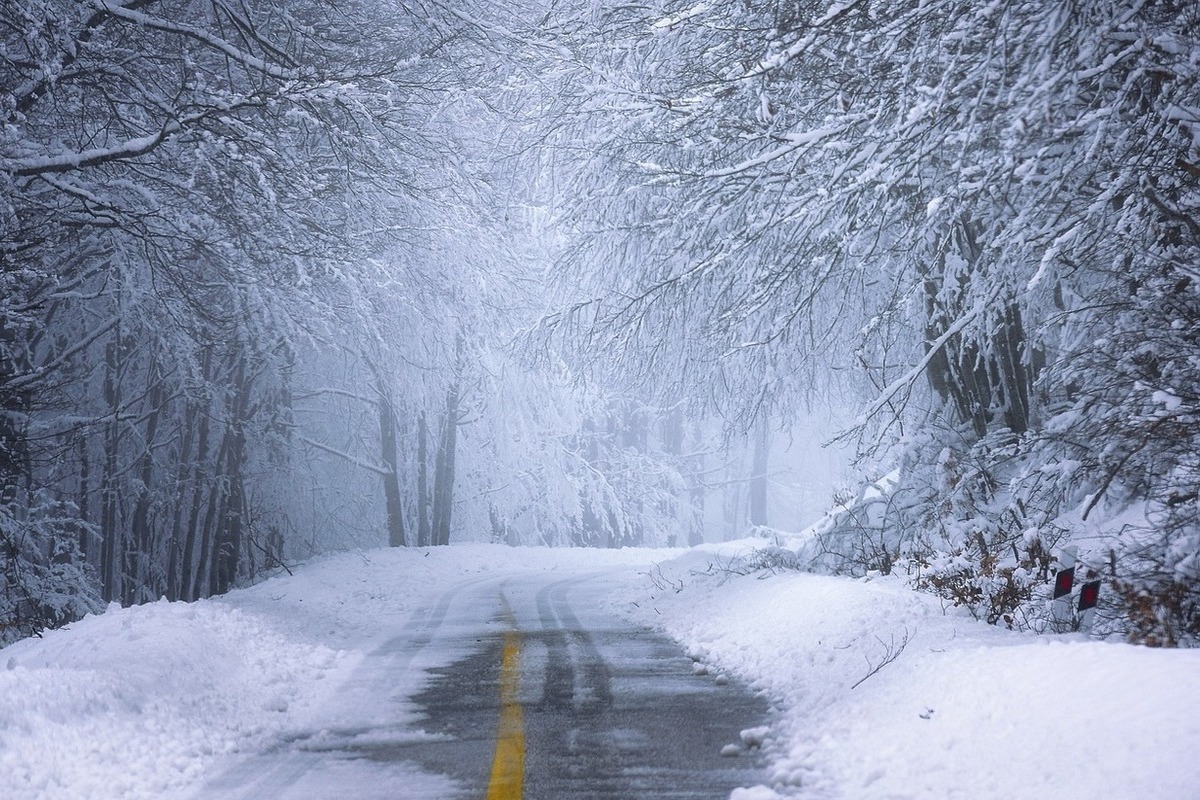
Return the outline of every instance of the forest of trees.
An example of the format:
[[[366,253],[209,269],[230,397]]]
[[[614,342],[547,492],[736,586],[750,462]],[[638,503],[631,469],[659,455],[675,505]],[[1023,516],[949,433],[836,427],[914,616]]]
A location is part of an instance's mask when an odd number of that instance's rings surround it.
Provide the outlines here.
[[[1200,8],[1189,2],[972,3],[959,0],[614,3],[579,0],[267,3],[260,0],[12,0],[0,12],[0,591],[0,643],[76,618],[105,604],[208,597],[314,551],[361,546],[443,545],[458,539],[557,545],[691,544],[775,523],[766,502],[771,443],[812,414],[840,420],[859,475],[800,551],[808,568],[857,574],[897,572],[994,623],[1042,630],[1053,558],[1067,542],[1106,583],[1104,628],[1153,645],[1200,640]]]
[[[907,2],[666,4],[650,22],[637,7],[621,6],[592,35],[592,69],[607,81],[583,81],[568,105],[591,113],[567,134],[596,154],[575,185],[574,218],[588,229],[569,258],[594,280],[575,301],[565,337],[600,327],[625,360],[693,395],[711,390],[715,371],[724,415],[747,425],[770,410],[785,411],[816,391],[850,398],[861,410],[849,432],[884,485],[850,500],[806,549],[814,565],[854,573],[903,569],[918,583],[996,623],[1042,626],[1046,581],[1057,546],[1080,541],[1087,568],[1103,575],[1115,592],[1112,624],[1141,641],[1169,645],[1200,636],[1200,527],[1197,399],[1200,394],[1200,82],[1200,8],[1185,2],[976,3],[914,0]]]

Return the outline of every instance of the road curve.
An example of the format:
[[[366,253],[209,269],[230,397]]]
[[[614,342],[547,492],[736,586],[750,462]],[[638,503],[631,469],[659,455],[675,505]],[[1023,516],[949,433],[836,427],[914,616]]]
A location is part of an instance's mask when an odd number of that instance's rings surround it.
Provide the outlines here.
[[[762,782],[756,751],[740,746],[740,731],[766,724],[766,702],[736,684],[699,673],[675,643],[605,609],[603,573],[564,578],[546,573],[483,577],[451,587],[366,659],[339,693],[339,708],[330,718],[247,760],[207,784],[196,800],[295,799],[414,800],[576,800],[725,799],[734,788]],[[419,692],[402,691],[419,671],[426,676]]]

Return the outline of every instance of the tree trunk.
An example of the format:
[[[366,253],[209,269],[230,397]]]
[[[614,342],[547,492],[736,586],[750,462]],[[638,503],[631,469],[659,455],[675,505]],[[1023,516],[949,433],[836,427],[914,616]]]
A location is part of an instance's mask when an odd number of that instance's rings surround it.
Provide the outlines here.
[[[29,473],[29,451],[23,423],[32,405],[31,392],[26,388],[15,388],[9,385],[11,380],[29,371],[30,365],[22,330],[0,316],[0,492],[0,504],[11,502],[16,498],[18,485],[21,479]]]
[[[121,443],[119,413],[120,399],[118,366],[119,358],[120,332],[106,345],[103,390],[104,400],[111,413],[111,418],[106,426],[104,466],[101,481],[101,570],[102,598],[107,602],[113,602],[120,594],[121,584],[118,558],[120,533],[118,514],[118,450]]]
[[[243,470],[245,438],[241,423],[235,423],[227,434],[231,439],[226,461],[226,469],[222,480],[226,484],[225,503],[218,518],[219,524],[214,534],[213,562],[209,582],[210,595],[224,594],[231,588],[238,575],[246,514],[245,492]]]
[[[425,412],[421,411],[418,416],[417,487],[418,545],[424,547],[431,545],[431,537],[429,507],[428,466],[428,448],[427,444],[428,432]]]
[[[1030,421],[1030,405],[1032,384],[1035,376],[1030,359],[1025,352],[1027,344],[1020,311],[1016,303],[1008,303],[1005,309],[1005,314],[995,338],[993,356],[995,360],[996,386],[1001,393],[1000,402],[1006,427],[1019,434],[1027,432]]]
[[[752,526],[768,526],[768,479],[770,440],[769,424],[764,414],[759,421],[754,432],[752,471],[749,486],[749,521]]]
[[[459,396],[457,385],[448,391],[435,469],[435,480],[433,490],[433,544],[441,546],[449,545],[453,497]]]
[[[126,575],[130,578],[123,594],[123,604],[128,605],[150,599],[161,590],[162,586],[152,586],[151,568],[155,538],[150,528],[151,488],[153,484],[153,453],[165,398],[165,389],[156,368],[152,366],[148,376],[152,383],[148,396],[149,409],[146,419],[143,446],[139,467],[139,484],[131,524],[130,536],[126,545]]]
[[[249,407],[253,379],[248,373],[246,355],[238,355],[232,377],[234,396],[230,406],[230,421],[226,430],[225,458],[222,479],[226,489],[224,507],[217,518],[219,523],[214,535],[213,561],[209,584],[210,595],[224,594],[231,588],[238,575],[247,509],[245,499],[244,470],[246,438],[245,426],[249,419]]]
[[[688,530],[688,546],[696,546],[704,543],[704,517],[706,497],[706,487],[704,481],[706,462],[705,454],[702,448],[702,437],[698,425],[693,435],[695,450],[694,454],[689,459],[690,468],[688,476],[689,488],[689,506],[691,513]]]
[[[217,456],[214,460],[213,473],[207,487],[207,505],[202,523],[198,532],[200,551],[196,567],[191,595],[191,600],[211,596],[212,592],[216,530],[221,523],[221,517],[224,512],[228,490],[228,481],[224,469],[232,439],[228,424],[222,436]]]
[[[78,435],[79,462],[80,466],[78,490],[78,515],[82,524],[79,531],[78,540],[79,549],[82,559],[87,562],[91,543],[89,522],[90,518],[89,496],[90,492],[90,466],[87,434],[81,431]]]
[[[489,519],[491,531],[491,541],[494,543],[500,543],[513,544],[509,541],[508,532],[508,528],[504,519],[497,510],[494,504],[489,503]]]
[[[407,546],[407,542],[403,523],[396,430],[396,417],[391,397],[387,392],[382,391],[378,408],[381,445],[381,459],[388,472],[383,477],[389,547]]]
[[[189,472],[194,472],[192,461],[192,448],[197,422],[195,404],[187,402],[184,411],[184,419],[179,432],[180,444],[174,485],[171,492],[173,506],[171,527],[167,543],[168,551],[168,561],[166,583],[166,595],[169,601],[180,600],[181,572],[181,539],[185,502],[185,489],[188,485]]]
[[[997,300],[996,307],[1003,312],[988,321],[986,341],[961,334],[952,337],[930,361],[926,375],[935,392],[954,409],[959,421],[970,424],[976,436],[982,438],[998,420],[1015,433],[1024,433],[1030,424],[1032,388],[1037,376],[1036,354],[1029,352],[1019,304],[1011,300]],[[977,225],[965,217],[957,223],[947,239],[947,255],[943,257],[937,271],[931,270],[924,280],[926,348],[967,312],[959,298],[964,295],[968,279],[962,272],[978,275],[985,266],[980,263],[983,256],[977,237]],[[950,267],[950,255],[963,260],[967,266]],[[948,282],[955,291],[947,291]]]
[[[183,600],[191,601],[196,599],[195,589],[197,582],[198,562],[196,556],[198,529],[207,483],[205,479],[207,472],[205,465],[208,458],[211,418],[211,402],[204,402],[203,408],[198,401],[193,404],[189,413],[199,418],[194,466],[191,472],[191,484],[192,500],[185,535],[185,540],[180,573],[180,586]],[[212,368],[212,350],[206,347],[201,358],[201,375],[206,384],[210,381]]]

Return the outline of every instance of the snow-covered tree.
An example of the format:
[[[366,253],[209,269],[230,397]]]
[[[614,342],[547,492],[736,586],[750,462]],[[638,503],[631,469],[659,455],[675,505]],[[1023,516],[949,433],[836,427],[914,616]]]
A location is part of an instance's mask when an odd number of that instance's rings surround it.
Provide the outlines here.
[[[292,393],[298,358],[313,353],[312,343],[346,335],[340,303],[374,275],[362,267],[424,223],[409,216],[430,188],[439,186],[446,156],[436,124],[427,121],[449,89],[451,30],[404,10],[362,3],[298,4],[97,1],[6,3],[0,19],[0,113],[6,120],[0,136],[0,402],[0,477],[13,519],[26,519],[43,489],[75,502],[79,555],[98,568],[103,596],[129,603],[166,595],[189,598],[223,591],[254,568],[277,562],[294,523],[273,492],[297,466]],[[48,558],[54,544],[44,535],[29,547]]]
[[[1187,459],[1155,441],[1159,429],[1190,442],[1184,383],[1151,370],[1151,380],[1134,379],[1131,359],[1157,363],[1161,356],[1123,356],[1157,349],[1158,330],[1190,331],[1197,169],[1196,10],[1186,3],[989,4],[914,2],[663,4],[652,9],[612,5],[591,18],[610,47],[590,50],[570,104],[580,121],[556,140],[564,153],[583,146],[570,269],[590,276],[569,317],[620,354],[635,374],[671,391],[716,394],[714,406],[745,421],[766,401],[787,408],[814,383],[845,388],[852,399],[866,388],[857,430],[868,450],[894,454],[880,469],[902,468],[886,518],[830,534],[873,537],[872,547],[832,547],[855,558],[868,550],[881,556],[854,569],[921,563],[924,579],[998,619],[1028,599],[1070,510],[1091,496],[1114,495],[1114,480],[1140,468],[1140,483],[1115,504],[1172,498],[1171,517],[1191,508]],[[1175,523],[1156,563],[1191,564]],[[1103,411],[1123,430],[1112,439],[1088,435]],[[1148,324],[1146,309],[1157,304],[1177,315]],[[1120,313],[1119,336],[1102,336],[1115,311]],[[1183,585],[1195,584],[1186,567],[1175,571]],[[1163,531],[1152,512],[1146,530]],[[1186,333],[1172,343],[1188,353]]]

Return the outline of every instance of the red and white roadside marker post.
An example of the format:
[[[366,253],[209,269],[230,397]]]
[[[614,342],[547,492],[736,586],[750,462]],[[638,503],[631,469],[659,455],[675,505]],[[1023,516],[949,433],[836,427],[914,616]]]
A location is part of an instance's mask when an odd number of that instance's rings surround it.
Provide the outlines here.
[[[1088,579],[1081,587],[1078,603],[1079,621],[1079,630],[1086,632],[1090,631],[1093,624],[1099,597],[1101,581],[1095,577],[1095,573],[1089,570]]]
[[[1052,622],[1057,633],[1072,630],[1074,619],[1071,604],[1071,592],[1073,587],[1075,568],[1077,557],[1077,547],[1070,546],[1063,549],[1058,557],[1059,568],[1056,574],[1051,613]]]
[[[1059,568],[1056,574],[1051,609],[1052,624],[1056,632],[1080,631],[1087,632],[1091,629],[1095,616],[1100,593],[1101,581],[1094,570],[1087,570],[1087,580],[1082,584],[1079,592],[1077,605],[1073,606],[1072,595],[1077,565],[1077,547],[1070,546],[1063,549],[1058,558]]]

